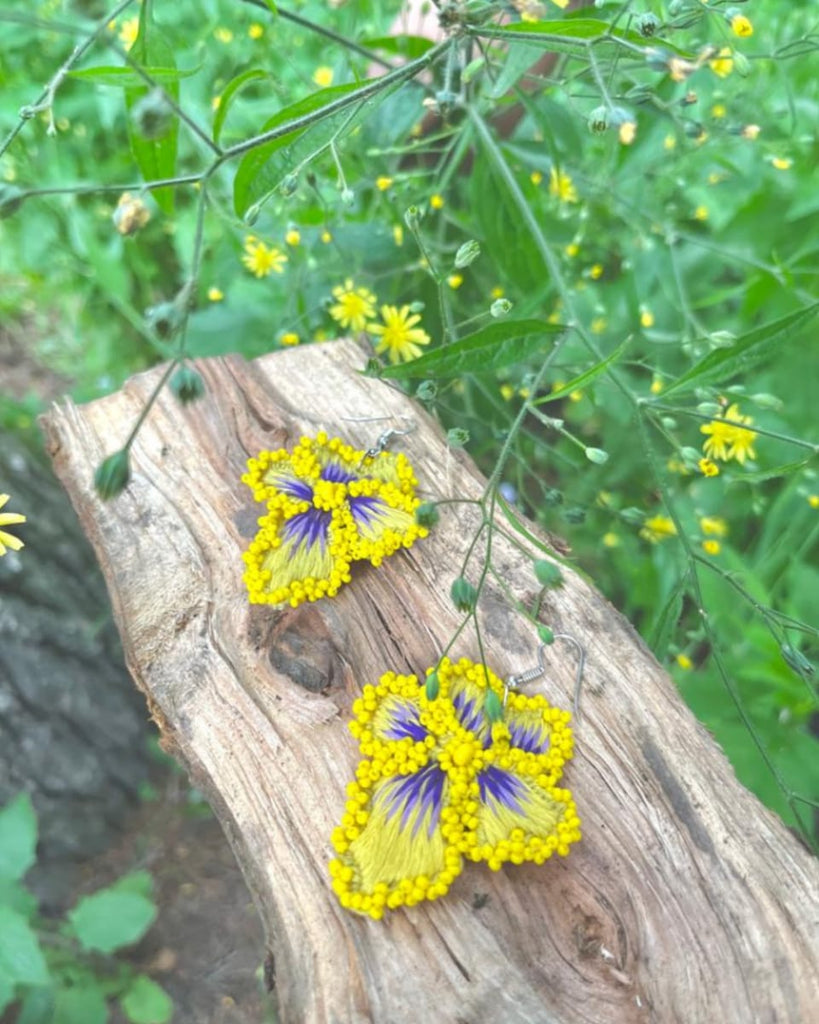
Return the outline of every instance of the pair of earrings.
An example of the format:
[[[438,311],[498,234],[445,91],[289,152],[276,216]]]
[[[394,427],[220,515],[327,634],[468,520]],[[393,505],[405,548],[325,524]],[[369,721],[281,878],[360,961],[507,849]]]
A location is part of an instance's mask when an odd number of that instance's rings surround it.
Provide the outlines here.
[[[525,696],[516,688],[544,673],[541,644],[537,668],[503,682],[482,664],[445,658],[420,682],[416,676],[387,672],[375,686],[367,684],[354,704],[350,728],[362,754],[355,780],[348,784],[345,812],[331,839],[337,855],[330,865],[332,886],[343,907],[379,920],[386,910],[444,896],[466,861],[484,861],[495,871],[505,863],[543,862],[553,854],[565,855],[582,834],[572,794],[557,785],[574,748],[569,712],[552,707],[543,696]],[[303,437],[292,451],[261,452],[242,479],[268,510],[245,557],[250,602],[294,605],[333,595],[350,579],[350,564],[361,559],[378,566],[382,558],[428,534],[415,520],[417,481],[407,457],[384,451],[395,431],[386,431],[373,448],[362,452],[321,432],[315,439]],[[503,709],[498,720],[484,711],[490,702]],[[580,651],[579,684],[583,667],[582,648],[571,638]]]

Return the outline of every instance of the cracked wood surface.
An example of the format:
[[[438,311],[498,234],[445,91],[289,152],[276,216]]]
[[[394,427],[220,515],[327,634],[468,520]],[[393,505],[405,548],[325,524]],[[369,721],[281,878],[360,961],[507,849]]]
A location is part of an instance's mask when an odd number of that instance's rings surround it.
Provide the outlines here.
[[[207,796],[235,851],[266,927],[270,970],[283,1023],[433,1021],[457,1024],[808,1021],[818,990],[817,865],[774,816],[738,783],[721,750],[685,707],[671,681],[627,622],[581,577],[566,570],[564,587],[548,592],[541,619],[579,639],[587,651],[582,723],[563,783],[573,790],[585,836],[567,858],[493,871],[469,863],[445,899],[396,912],[380,923],[342,911],[328,882],[329,835],[344,809],[344,786],[355,770],[356,748],[345,727],[359,689],[388,669],[419,674],[432,665],[460,622],[447,595],[478,521],[474,506],[446,506],[432,535],[374,568],[358,566],[338,597],[293,609],[250,608],[245,599],[241,558],[261,511],[239,479],[249,455],[324,429],[367,448],[384,424],[353,422],[344,417],[410,415],[419,429],[401,440],[427,497],[479,498],[485,481],[465,455],[448,451],[437,426],[395,389],[356,374],[364,358],[353,342],[343,341],[275,353],[250,363],[234,356],[197,363],[208,387],[205,399],[184,409],[165,389],[133,446],[131,485],[120,498],[102,505],[90,486],[94,467],[123,442],[162,371],[160,367],[130,380],[120,392],[86,405],[55,408],[43,419],[51,456],[103,567],[131,672],[169,749]],[[488,661],[501,676],[530,666],[536,645],[535,632],[492,578],[481,607]],[[492,558],[500,578],[517,598],[531,603],[537,590],[529,556],[496,534]],[[548,679],[540,684],[554,703],[570,706],[575,668],[571,648],[558,643],[546,651]],[[452,654],[480,660],[474,636],[464,634]]]

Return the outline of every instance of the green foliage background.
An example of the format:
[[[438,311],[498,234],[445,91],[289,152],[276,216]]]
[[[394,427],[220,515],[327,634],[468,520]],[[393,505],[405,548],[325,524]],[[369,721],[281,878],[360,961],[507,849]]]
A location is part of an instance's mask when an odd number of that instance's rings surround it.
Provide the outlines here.
[[[65,374],[78,401],[105,393],[157,359],[270,352],[292,331],[305,343],[337,334],[327,310],[331,289],[351,277],[390,304],[415,304],[433,341],[420,364],[380,369],[419,393],[447,427],[468,431],[467,448],[519,509],[570,543],[571,558],[632,621],[673,673],[686,700],[725,748],[743,782],[813,842],[819,773],[815,733],[819,507],[815,408],[819,375],[816,333],[819,85],[815,71],[819,24],[814,3],[759,0],[734,5],[696,0],[602,2],[571,12],[545,0],[541,22],[498,23],[499,4],[457,4],[463,32],[438,46],[390,28],[400,4],[376,0],[335,5],[309,0],[276,13],[272,3],[180,0],[126,5],[35,116],[18,125],[15,110],[35,102],[38,89],[108,15],[96,1],[17,3],[0,13],[5,35],[0,74],[3,95],[2,224],[0,315],[6,331],[24,335],[34,358]],[[702,428],[733,403],[753,419],[755,459],[723,462],[718,477],[701,474]],[[119,195],[158,179],[179,179],[176,187],[143,191],[152,219],[138,233],[124,238],[111,219]],[[178,105],[159,140],[146,140],[133,113],[142,95],[158,83]],[[288,254],[285,273],[256,279],[240,260],[249,233]],[[5,394],[3,419],[23,430],[37,408],[36,398]],[[454,253],[472,238],[482,249],[453,288]],[[677,533],[652,543],[640,532],[654,516],[668,517]],[[718,554],[703,549],[707,516],[725,521]],[[140,36],[127,55],[119,38],[125,20],[141,16]],[[721,78],[709,62],[725,46],[733,50],[731,73]],[[556,171],[571,177],[576,202],[548,187]],[[518,104],[524,114],[509,134],[495,119]],[[737,13],[752,20],[753,36],[741,38],[731,30]],[[513,305],[506,317],[493,318],[489,308],[500,293]],[[544,74],[531,72],[534,61],[550,51],[560,56]],[[333,84],[321,90],[313,80],[318,67],[332,70]],[[291,126],[284,138],[258,138],[278,125]],[[432,124],[424,99],[447,114]],[[637,126],[633,142],[620,137],[623,122]],[[364,85],[389,73],[389,87]]]

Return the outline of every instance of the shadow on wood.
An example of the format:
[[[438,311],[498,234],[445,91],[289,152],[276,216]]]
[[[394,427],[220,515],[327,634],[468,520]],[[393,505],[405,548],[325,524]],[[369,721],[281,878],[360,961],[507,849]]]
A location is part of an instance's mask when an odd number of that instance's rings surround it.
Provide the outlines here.
[[[54,464],[96,549],[109,586],[130,670],[147,699],[164,741],[209,798],[242,867],[265,925],[282,1021],[297,1022],[595,1022],[806,1021],[819,986],[816,962],[817,866],[783,825],[738,784],[723,754],[683,704],[673,684],[626,621],[589,584],[568,571],[564,587],[549,592],[541,616],[552,628],[578,637],[588,651],[582,722],[566,777],[583,820],[584,837],[567,858],[493,871],[468,864],[445,899],[396,912],[381,922],[349,915],[336,903],[327,876],[330,831],[340,818],[357,751],[345,725],[360,688],[389,669],[419,674],[432,665],[460,622],[447,594],[478,521],[474,506],[447,506],[430,537],[375,568],[360,566],[337,598],[282,611],[248,605],[242,582],[242,551],[253,536],[259,509],[240,480],[248,456],[324,429],[366,448],[383,426],[344,418],[411,415],[420,428],[401,441],[428,497],[479,498],[485,482],[466,456],[447,451],[439,429],[397,390],[357,374],[364,357],[348,340],[275,353],[249,364],[234,357],[198,363],[208,388],[205,399],[185,409],[165,390],[133,445],[133,480],[123,496],[101,505],[90,484],[95,466],[122,443],[161,373],[160,368],[132,379],[121,392],[85,406],[56,408],[44,420]],[[489,664],[501,676],[527,667],[536,644],[533,628],[491,580],[481,607]],[[530,557],[496,533],[492,563],[517,599],[530,603],[538,590]],[[555,704],[570,706],[575,666],[570,652],[549,648],[547,694]],[[465,635],[452,654],[479,660],[474,637]]]

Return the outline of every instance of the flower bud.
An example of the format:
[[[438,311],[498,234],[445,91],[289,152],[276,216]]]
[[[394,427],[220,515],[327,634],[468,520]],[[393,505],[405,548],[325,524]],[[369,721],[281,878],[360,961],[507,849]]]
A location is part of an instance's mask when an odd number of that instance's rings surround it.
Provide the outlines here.
[[[703,401],[697,405],[696,410],[703,415],[715,418],[721,416],[722,412],[722,407],[719,403],[710,401]]]
[[[548,507],[554,507],[562,504],[564,499],[562,492],[554,488],[546,488],[543,494],[543,503]]]
[[[558,565],[553,562],[546,560],[538,560],[534,562],[534,570],[536,578],[541,585],[545,587],[554,588],[563,584],[563,575]]]
[[[803,678],[807,678],[813,675],[815,669],[813,664],[796,648],[787,643],[780,646],[780,650],[784,659],[791,669]]]
[[[628,507],[620,512],[620,517],[626,522],[632,525],[642,525],[645,520],[645,513],[641,510],[635,507]]]
[[[460,246],[455,255],[454,264],[456,268],[462,269],[468,266],[477,259],[480,254],[480,244],[475,240],[469,240]]]
[[[407,227],[412,231],[417,230],[419,219],[419,211],[417,206],[411,204],[404,213],[404,220]]]
[[[167,340],[173,337],[181,327],[182,315],[178,306],[172,302],[164,302],[149,308],[145,311],[145,321],[148,327],[162,340]]]
[[[129,451],[127,447],[107,457],[97,468],[94,475],[94,487],[102,501],[107,501],[118,496],[128,485],[130,478]]]
[[[489,723],[492,724],[501,720],[503,713],[503,706],[499,697],[493,690],[487,690],[484,702],[484,714]]]
[[[650,12],[643,12],[635,17],[635,25],[637,30],[643,37],[648,38],[653,37],[660,26],[660,20],[656,15]]]
[[[553,631],[547,626],[540,624],[537,629],[538,636],[541,642],[545,645],[551,645],[555,639]]]
[[[602,134],[606,132],[609,126],[609,112],[606,106],[600,105],[592,110],[588,118],[587,123],[589,130],[592,134]]]
[[[434,381],[427,380],[419,384],[415,393],[415,397],[422,402],[432,402],[437,398],[438,388]]]
[[[722,348],[729,348],[733,347],[737,339],[736,335],[729,331],[716,331],[709,334],[706,339],[713,349]]]
[[[171,389],[181,403],[187,405],[201,398],[205,391],[203,379],[198,372],[186,366],[181,366],[174,374],[170,382]]]
[[[490,307],[490,315],[494,318],[501,318],[509,314],[512,308],[512,303],[507,299],[503,298],[499,298],[492,303]]]
[[[291,173],[286,176],[282,181],[279,187],[279,191],[283,196],[288,197],[292,196],[296,191],[298,187],[298,175]]]
[[[447,443],[449,447],[457,448],[464,447],[470,439],[469,431],[458,427],[450,429],[447,433]]]
[[[424,502],[415,510],[415,519],[418,524],[425,527],[434,527],[438,522],[440,517],[437,506],[434,502]]]
[[[431,701],[436,699],[440,690],[440,681],[437,672],[433,671],[427,676],[425,686],[426,695],[427,699]]]
[[[768,409],[775,411],[781,411],[784,404],[781,399],[774,395],[766,393],[759,393],[749,396],[753,402],[761,408]]]
[[[112,217],[116,229],[122,236],[130,236],[146,225],[150,218],[150,211],[142,199],[138,196],[132,196],[129,192],[125,192],[120,197]]]
[[[478,596],[476,588],[471,585],[464,577],[458,577],[453,583],[451,588],[450,595],[453,602],[457,610],[465,613],[474,611]]]
[[[607,452],[598,448],[590,447],[584,448],[584,453],[587,459],[595,464],[602,465],[608,461],[609,456]]]

